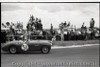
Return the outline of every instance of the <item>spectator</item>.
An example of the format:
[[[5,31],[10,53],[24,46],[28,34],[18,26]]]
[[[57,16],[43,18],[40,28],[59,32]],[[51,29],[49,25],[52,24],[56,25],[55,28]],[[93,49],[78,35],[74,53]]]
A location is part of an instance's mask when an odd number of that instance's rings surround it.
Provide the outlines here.
[[[0,24],[5,28],[7,27],[3,24],[5,23]]]
[[[64,26],[63,27],[63,22],[60,24],[59,25],[60,30],[62,30]]]
[[[38,29],[41,30],[42,30],[42,26],[41,21],[39,18],[38,25]]]
[[[64,27],[68,26],[67,25],[67,24],[65,20]]]
[[[94,18],[91,18],[90,23],[90,28],[94,28],[94,24],[95,24]]]
[[[81,29],[84,29],[85,25],[84,27],[84,21],[81,27]]]
[[[34,25],[35,25],[35,29],[38,30],[38,18],[36,18]]]
[[[51,27],[50,32],[53,36],[53,27],[51,23]]]
[[[10,23],[8,22],[6,22],[6,28],[9,28],[10,30]]]
[[[36,20],[35,19],[33,15],[31,17],[32,21]]]
[[[52,41],[52,42],[56,41],[56,36],[53,36]]]
[[[67,27],[71,26],[70,25],[70,20],[69,23],[68,22]]]
[[[33,22],[32,27],[32,31],[35,31],[35,26]]]

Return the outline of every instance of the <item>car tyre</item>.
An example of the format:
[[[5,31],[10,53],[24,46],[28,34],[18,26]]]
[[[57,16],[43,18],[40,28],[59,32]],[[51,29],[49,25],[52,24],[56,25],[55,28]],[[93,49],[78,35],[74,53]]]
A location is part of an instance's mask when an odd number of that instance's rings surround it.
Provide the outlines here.
[[[9,48],[9,52],[12,54],[13,54],[17,53],[17,49],[16,46],[12,46]]]
[[[45,54],[49,53],[50,49],[48,48],[50,47],[44,46],[41,48],[41,52],[44,54]]]

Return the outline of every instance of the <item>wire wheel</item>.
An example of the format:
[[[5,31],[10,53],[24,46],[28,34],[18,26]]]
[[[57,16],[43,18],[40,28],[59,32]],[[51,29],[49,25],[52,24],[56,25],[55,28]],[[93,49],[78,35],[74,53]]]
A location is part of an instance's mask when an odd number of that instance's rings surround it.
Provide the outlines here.
[[[13,54],[17,53],[17,48],[15,46],[11,46],[13,47],[10,47],[9,51],[12,55]]]
[[[43,46],[41,50],[41,52],[45,54],[49,53],[49,47],[45,46]]]

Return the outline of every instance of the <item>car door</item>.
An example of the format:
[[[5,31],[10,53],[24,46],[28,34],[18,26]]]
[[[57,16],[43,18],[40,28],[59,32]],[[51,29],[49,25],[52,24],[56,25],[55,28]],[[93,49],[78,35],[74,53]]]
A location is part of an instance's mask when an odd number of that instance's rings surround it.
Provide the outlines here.
[[[29,50],[33,51],[34,49],[34,51],[39,50],[40,50],[40,45],[38,40],[35,41],[34,39],[34,41],[30,40],[29,42],[28,40]]]

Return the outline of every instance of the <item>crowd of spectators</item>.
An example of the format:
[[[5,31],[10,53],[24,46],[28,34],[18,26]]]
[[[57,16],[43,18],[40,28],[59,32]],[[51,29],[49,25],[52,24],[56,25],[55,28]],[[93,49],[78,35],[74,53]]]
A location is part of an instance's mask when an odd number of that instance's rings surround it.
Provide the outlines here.
[[[6,22],[6,24],[2,23],[1,26],[2,24],[2,32],[0,33],[5,33],[5,36],[7,37],[3,37],[1,38],[6,38],[7,41],[11,40],[15,40],[19,38],[19,36],[23,34],[23,24],[20,22],[15,23],[11,22]],[[4,34],[1,35],[4,36]]]
[[[42,22],[41,19],[37,18],[34,18],[33,14],[31,17],[30,15],[30,18],[26,27],[27,29],[27,31],[31,31],[38,30],[43,30],[43,26],[41,22]]]
[[[75,26],[71,25],[70,20],[67,24],[65,20],[64,24],[62,21],[59,25],[59,27],[61,34],[60,36],[59,34],[59,38],[57,34],[58,41],[59,40],[82,40],[80,39],[84,40],[91,39],[95,39],[97,34],[97,37],[100,37],[99,33],[100,31],[99,32],[98,28],[94,27],[95,23],[95,22],[94,18],[91,18],[90,22],[90,26],[88,28],[86,27],[84,21],[80,29],[79,30],[75,28],[77,27],[74,25]]]
[[[26,27],[27,29],[25,32],[23,29],[23,23],[21,22],[14,23],[12,22],[6,22],[6,24],[2,23],[1,25],[2,25],[4,29],[8,29],[6,31],[6,33],[3,32],[1,35],[1,36],[4,35],[4,34],[8,35],[10,36],[1,37],[3,38],[7,38],[7,40],[11,40],[9,39],[14,40],[22,39],[25,37],[22,35],[28,34],[28,39],[33,38],[34,39],[35,38],[36,39],[34,36],[34,35],[38,35],[36,36],[37,38],[41,38],[39,35],[42,35],[42,37],[48,39],[48,38],[52,39],[53,36],[54,40],[57,39],[59,40],[60,38],[60,41],[62,36],[64,37],[64,40],[72,40],[76,39],[77,40],[79,38],[84,38],[85,40],[88,36],[92,37],[89,39],[93,39],[95,35],[96,32],[97,34],[97,30],[94,30],[95,26],[94,28],[95,22],[93,18],[91,18],[90,23],[90,27],[88,28],[86,27],[84,21],[80,29],[80,31],[78,31],[76,30],[76,26],[71,24],[69,20],[68,24],[65,20],[65,22],[61,22],[59,25],[59,28],[61,32],[59,33],[64,35],[61,36],[61,35],[58,34],[58,35],[56,34],[54,28],[53,30],[53,26],[51,23],[51,27],[49,31],[51,33],[49,34],[45,31],[43,30],[43,26],[41,22],[42,22],[41,19],[37,18],[35,18],[32,14],[29,19],[28,23]],[[47,35],[50,35],[52,37],[47,37]],[[88,35],[89,32],[90,35]],[[46,37],[43,36],[45,36],[46,34]],[[60,37],[57,36],[59,35]],[[100,30],[99,31],[100,33]],[[33,34],[33,37],[32,36]],[[99,36],[100,38],[100,35]]]

